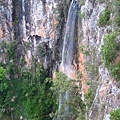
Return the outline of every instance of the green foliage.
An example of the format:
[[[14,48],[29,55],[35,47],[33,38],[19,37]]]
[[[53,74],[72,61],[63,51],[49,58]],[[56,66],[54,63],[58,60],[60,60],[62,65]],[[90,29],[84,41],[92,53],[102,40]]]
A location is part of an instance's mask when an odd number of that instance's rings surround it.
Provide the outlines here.
[[[113,1],[113,5],[112,10],[114,15],[113,22],[114,26],[115,26],[117,31],[120,31],[119,26],[120,28],[120,0],[115,0]]]
[[[0,84],[4,83],[4,87],[2,87],[2,91],[0,91],[1,96],[0,99],[0,104],[1,104],[0,108],[1,110],[4,109],[4,112],[1,113],[4,115],[10,116],[14,116],[12,119],[18,120],[21,115],[24,119],[47,120],[50,120],[50,116],[49,115],[50,113],[55,111],[56,107],[56,101],[54,97],[53,96],[53,92],[50,88],[52,85],[52,81],[48,76],[47,72],[43,69],[41,65],[37,65],[37,66],[35,69],[34,74],[32,74],[33,70],[31,69],[25,68],[21,70],[21,73],[16,73],[15,71],[16,69],[12,69],[15,74],[19,76],[15,78],[14,75],[9,81],[5,79],[5,74],[8,71],[5,71],[1,66],[0,69],[0,82],[1,80],[4,81]],[[5,81],[5,80],[7,81],[7,85]],[[18,69],[20,68],[16,68]],[[11,72],[10,74],[12,74]],[[9,71],[9,68],[8,69]]]
[[[77,117],[81,114],[80,113],[84,116],[85,110],[85,105],[83,101],[81,99],[81,94],[79,92],[77,84],[76,86],[75,83],[76,81],[75,80],[71,80],[67,78],[67,76],[60,72],[58,73],[56,73],[57,78],[54,81],[54,86],[50,89],[54,89],[55,93],[54,93],[57,97],[58,103],[61,98],[63,101],[62,106],[61,104],[61,109],[57,111],[55,115],[54,114],[54,119],[56,120],[59,115],[59,119],[61,120],[66,119],[74,120],[78,118]],[[63,97],[65,97],[66,92],[68,92],[69,98],[70,99],[66,99]],[[65,110],[67,106],[69,111],[70,112],[65,113],[67,112]],[[62,99],[61,97],[62,95]]]
[[[74,120],[86,120],[85,116],[81,111],[78,115],[78,117]],[[85,111],[84,110],[84,112],[85,112]]]
[[[98,22],[98,26],[101,27],[106,26],[104,25],[108,24],[108,22],[110,18],[110,11],[107,6],[100,15],[99,18]]]
[[[91,106],[95,97],[97,86],[97,82],[95,81],[96,82],[91,81],[89,82],[87,82],[87,84],[89,87],[88,91],[85,95],[84,98],[85,96],[85,101],[88,108],[88,110]]]
[[[57,8],[59,15],[59,17],[57,18],[59,22],[58,27],[61,27],[64,23],[66,20],[68,12],[69,4],[69,2],[65,0],[61,1],[58,5]]]
[[[98,0],[99,3],[104,3],[106,1],[104,0]]]
[[[86,17],[85,12],[83,12],[79,11],[78,14],[80,19],[85,18]]]
[[[85,47],[86,46],[81,45],[79,48],[79,52],[81,52],[87,56],[90,55],[90,51],[91,53],[90,49],[86,50]]]
[[[51,119],[49,115],[50,113],[55,111],[56,107],[56,100],[53,95],[53,90],[49,89],[53,84],[51,79],[49,77],[47,72],[48,71],[43,69],[42,65],[41,65],[35,61],[34,56],[32,59],[31,68],[29,67],[30,68],[24,66],[25,64],[24,56],[21,56],[20,59],[16,57],[20,57],[17,55],[18,45],[15,41],[11,41],[7,43],[3,41],[0,43],[0,47],[3,51],[3,53],[5,57],[5,63],[0,64],[4,67],[0,67],[0,112],[0,118],[5,119],[3,118],[7,119],[7,116],[11,118],[13,120],[19,120],[21,115],[23,119],[36,120],[49,120]],[[38,51],[41,52],[46,52],[46,47],[45,45],[41,46],[43,47],[45,51]]]
[[[0,67],[0,118],[1,118],[3,113],[1,111],[3,107],[5,97],[7,93],[8,85],[5,75],[6,75],[6,70],[2,67]]]
[[[3,92],[1,93],[5,94],[3,93],[5,89],[6,90],[8,87],[7,82],[5,77],[6,71],[3,67],[0,67],[0,93]],[[1,96],[2,96],[2,95],[1,94]]]
[[[6,45],[6,51],[7,49],[6,56],[7,60],[9,60],[9,62],[12,58],[12,60],[16,60],[16,54],[15,49],[16,51],[17,43],[14,41],[12,41],[7,44]]]
[[[3,67],[0,67],[0,95],[1,93],[0,100],[3,99],[1,97],[4,97],[3,96],[4,92],[8,87],[8,85],[5,77],[6,71]]]
[[[0,50],[4,50],[6,47],[6,42],[4,40],[0,42]]]
[[[46,48],[45,43],[41,43],[41,45],[40,43],[37,49],[38,53],[38,55],[41,59],[42,58],[46,55]]]
[[[120,80],[120,61],[118,62],[117,62],[113,65],[111,65],[109,69],[110,69],[111,74],[115,77],[113,78]]]
[[[110,72],[116,79],[120,80],[120,61],[116,61],[118,54],[119,56],[120,49],[120,45],[119,41],[116,40],[116,38],[119,34],[118,32],[114,32],[112,33],[111,33],[105,36],[104,39],[104,44],[101,48],[101,54],[102,60],[104,64],[105,68],[106,66]]]
[[[110,120],[120,120],[120,109],[118,109],[111,111],[110,114]]]
[[[102,53],[102,58],[105,66],[108,67],[109,67],[110,63],[112,63],[112,62],[115,58],[117,54],[116,54],[118,50],[118,42],[117,44],[115,37],[116,39],[117,33],[113,33],[115,32],[111,33],[105,36],[104,39],[104,44],[101,49]]]

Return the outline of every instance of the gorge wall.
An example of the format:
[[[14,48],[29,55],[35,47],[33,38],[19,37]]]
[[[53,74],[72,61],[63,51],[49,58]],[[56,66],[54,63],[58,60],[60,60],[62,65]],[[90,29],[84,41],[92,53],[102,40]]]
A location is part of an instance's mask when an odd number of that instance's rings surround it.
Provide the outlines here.
[[[120,97],[119,99],[120,93],[119,82],[116,81],[104,66],[101,60],[102,52],[101,53],[101,48],[104,43],[104,36],[112,31],[114,31],[114,25],[106,24],[104,26],[100,26],[99,24],[100,14],[105,10],[107,6],[111,7],[113,1],[101,1],[93,0],[95,1],[90,0],[86,0],[84,5],[82,6],[81,11],[80,19],[78,21],[78,35],[80,50],[81,51],[79,57],[79,64],[80,68],[83,72],[83,91],[86,92],[86,89],[91,90],[92,94],[94,94],[92,99],[92,103],[88,113],[88,119],[93,120],[109,120],[109,114],[111,110],[115,109],[120,108],[120,103],[119,105]],[[110,15],[110,20],[114,16],[112,12]],[[88,86],[86,85],[87,81],[90,82]]]
[[[58,9],[57,10],[58,4],[61,4],[61,1],[53,0],[31,0],[27,1],[23,0],[10,0],[8,1],[0,1],[0,28],[0,40],[3,41],[9,42],[10,41],[17,41],[19,45],[17,46],[19,46],[18,50],[19,56],[22,56],[22,54],[26,54],[25,56],[25,60],[27,63],[27,65],[29,65],[32,59],[32,55],[38,62],[42,61],[44,66],[44,68],[46,68],[52,64],[49,63],[54,62],[55,66],[57,61],[58,60],[54,60],[58,58],[55,54],[57,54],[56,45],[59,40],[60,32],[61,28],[60,28],[58,16],[59,16]],[[1,56],[1,61],[5,58]],[[2,55],[2,50],[1,53]]]
[[[43,63],[44,68],[48,68],[51,74],[54,69],[57,71],[61,61],[62,53],[61,55],[62,49],[63,39],[65,27],[66,18],[67,18],[68,7],[70,4],[70,0],[28,0],[30,1],[22,0],[3,0],[5,1],[0,0],[0,42],[5,41],[7,44],[11,41],[17,41],[18,45],[17,52],[19,59],[24,55],[25,60],[27,64],[25,65],[30,66],[33,57],[37,62]],[[85,100],[88,107],[87,109],[88,111],[86,115],[88,120],[109,120],[110,111],[115,109],[120,108],[120,83],[114,79],[110,73],[107,68],[105,68],[101,59],[101,48],[104,43],[104,36],[114,30],[114,26],[109,24],[104,26],[100,27],[98,22],[100,14],[105,10],[107,6],[113,2],[112,0],[108,2],[103,0],[85,0],[84,4],[81,6],[81,10],[78,13],[78,17],[76,23],[76,27],[75,31],[77,38],[76,43],[74,46],[77,50],[76,57],[74,54],[75,60],[76,58],[74,65],[76,70],[79,70],[82,74],[82,89],[83,99]],[[6,62],[3,53],[5,49],[1,47],[0,52],[0,61]],[[112,20],[114,14],[110,13],[110,19]],[[88,92],[90,92],[89,98],[85,97]],[[119,37],[118,39],[119,43],[120,41]],[[118,62],[120,59],[118,56]]]

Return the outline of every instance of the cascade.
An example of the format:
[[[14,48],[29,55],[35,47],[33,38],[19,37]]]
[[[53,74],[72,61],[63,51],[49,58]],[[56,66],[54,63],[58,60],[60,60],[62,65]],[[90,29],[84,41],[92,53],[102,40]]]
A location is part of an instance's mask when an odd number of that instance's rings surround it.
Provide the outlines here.
[[[73,70],[74,72],[72,63],[73,57],[73,50],[74,38],[74,34],[75,24],[77,11],[78,5],[76,0],[72,0],[69,10],[67,19],[66,28],[65,32],[63,45],[62,56],[62,60],[60,66],[60,71],[67,75],[69,79],[70,78],[73,78]]]
[[[65,32],[63,45],[62,56],[62,60],[60,66],[59,71],[63,72],[68,78],[75,79],[75,69],[74,71],[72,63],[73,59],[73,50],[74,38],[74,34],[75,24],[76,18],[78,7],[81,7],[77,5],[79,4],[78,3],[77,0],[72,0],[69,10],[67,19],[66,28]],[[59,101],[59,106],[58,110],[60,110],[61,109],[63,104],[65,104],[65,102],[69,100],[69,91],[65,91],[67,92],[60,94]],[[64,113],[61,113],[67,115],[69,112],[69,107],[66,105],[64,109]]]

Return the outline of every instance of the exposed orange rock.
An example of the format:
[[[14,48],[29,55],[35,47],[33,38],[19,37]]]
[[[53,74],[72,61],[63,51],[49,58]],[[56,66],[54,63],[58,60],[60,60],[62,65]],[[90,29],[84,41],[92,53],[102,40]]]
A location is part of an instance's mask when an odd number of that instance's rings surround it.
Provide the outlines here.
[[[44,27],[42,26],[37,30],[39,31],[37,31],[39,36],[44,37],[46,36],[46,32]]]
[[[2,38],[3,34],[3,32],[1,28],[0,29],[0,38]]]
[[[55,19],[53,19],[53,21],[51,23],[52,26],[54,26],[59,22]]]
[[[76,76],[75,71],[71,71],[69,74],[69,77],[74,80],[76,80]]]
[[[76,75],[76,71],[75,70],[70,67],[72,66],[66,66],[60,65],[59,67],[59,71],[64,73],[71,79],[76,80],[77,79]]]
[[[54,31],[53,30],[50,34],[50,38],[53,39],[54,39],[55,35]]]
[[[54,79],[52,80],[55,80],[57,76],[56,77],[56,72],[53,72],[52,78]]]
[[[83,94],[86,94],[88,91],[88,86],[84,84],[82,84],[82,90]]]
[[[48,13],[49,10],[49,6],[47,5],[46,4],[45,8]]]
[[[78,63],[78,67],[82,74],[82,90],[83,94],[86,94],[88,90],[88,86],[86,84],[86,74],[84,64],[84,57],[83,53],[80,52],[79,54]]]
[[[115,63],[118,63],[120,60],[120,56],[119,54],[115,60]]]
[[[99,97],[101,98],[105,96],[107,88],[106,86],[102,87],[101,87],[99,91]]]

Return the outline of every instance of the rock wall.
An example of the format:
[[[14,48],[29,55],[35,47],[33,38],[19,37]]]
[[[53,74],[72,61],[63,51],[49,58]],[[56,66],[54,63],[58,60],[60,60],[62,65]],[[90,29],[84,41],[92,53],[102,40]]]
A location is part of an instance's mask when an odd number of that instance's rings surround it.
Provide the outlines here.
[[[5,41],[12,39],[13,38],[12,23],[12,1],[10,0],[6,1],[8,0],[4,1],[0,1],[0,40],[7,40]]]
[[[80,70],[82,70],[84,80],[83,78],[82,82],[83,81],[82,85],[83,93],[84,95],[86,92],[86,90],[92,89],[93,94],[94,98],[92,99],[92,103],[90,108],[88,108],[87,119],[92,120],[109,120],[110,112],[112,110],[120,107],[119,100],[120,102],[120,93],[119,82],[115,81],[109,73],[107,69],[105,68],[104,67],[102,62],[101,61],[101,53],[100,49],[104,42],[103,37],[112,30],[113,30],[113,28],[110,24],[108,27],[108,25],[101,27],[98,26],[98,21],[100,13],[105,9],[107,3],[98,1],[86,0],[84,5],[81,8],[81,13],[79,13],[78,28],[78,34],[80,54],[83,54],[84,57],[80,57],[79,55],[79,66],[82,66],[82,68],[79,67]],[[92,85],[87,85],[87,83],[88,82]],[[84,74],[86,74],[85,78],[84,75]],[[112,13],[110,16],[112,17]],[[81,49],[82,47],[82,51],[81,53]]]
[[[29,66],[31,62],[33,57],[34,57],[36,61],[43,63],[45,69],[49,67],[52,71],[53,66],[55,67],[59,65],[61,57],[62,40],[64,25],[64,21],[66,21],[66,17],[67,13],[62,13],[67,11],[66,5],[59,6],[62,0],[28,0],[30,1],[24,0],[3,0],[5,1],[0,0],[0,41],[6,41],[7,43],[14,40],[18,42],[18,52],[24,50],[25,56],[25,60],[28,66]],[[78,24],[77,29],[78,27],[78,47],[79,45],[78,52],[79,50],[78,59],[78,64],[75,68],[80,70],[82,74],[82,90],[83,94],[87,93],[88,89],[92,87],[93,97],[91,106],[88,110],[87,117],[90,120],[109,120],[109,114],[112,109],[120,108],[120,87],[119,83],[114,80],[107,70],[103,65],[101,61],[101,53],[100,49],[104,42],[103,37],[113,29],[112,26],[98,27],[98,21],[100,13],[104,10],[106,6],[106,2],[100,2],[97,0],[86,0],[84,5],[82,5],[81,9],[81,13],[79,13]],[[0,50],[0,61],[3,61],[4,56],[2,56],[2,50]],[[66,0],[67,6],[71,0]],[[91,85],[87,85],[86,82],[90,82]],[[62,8],[64,11],[61,12]],[[21,56],[22,53],[18,55]],[[112,13],[111,16],[112,18]]]
[[[5,1],[0,1],[0,27],[0,41],[2,41],[2,40],[7,42],[12,41],[17,41],[18,43],[18,48],[18,52],[25,50],[24,55],[26,52],[25,59],[25,60],[27,64],[29,66],[33,56],[38,62],[43,62],[44,67],[47,68],[53,60],[55,63],[55,55],[56,47],[55,47],[60,37],[60,30],[58,26],[58,19],[59,15],[57,7],[60,2],[62,1],[52,0],[28,0],[30,1],[22,0],[7,0]],[[40,56],[43,52],[44,56]],[[42,53],[39,52],[41,49]],[[43,43],[42,45],[40,44]],[[18,55],[21,56],[23,55]]]

